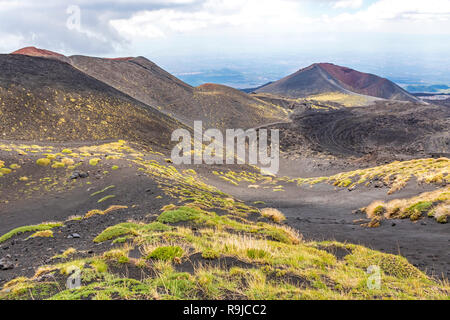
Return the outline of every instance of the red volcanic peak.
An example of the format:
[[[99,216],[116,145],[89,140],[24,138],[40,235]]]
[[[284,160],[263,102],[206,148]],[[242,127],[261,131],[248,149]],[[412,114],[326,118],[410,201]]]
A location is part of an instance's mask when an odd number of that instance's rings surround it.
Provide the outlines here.
[[[11,53],[12,54],[16,54],[32,56],[43,56],[64,57],[64,55],[54,52],[48,50],[40,49],[39,49],[35,47],[27,47],[20,49]]]
[[[380,98],[407,101],[417,101],[417,99],[399,86],[385,78],[382,78],[373,74],[360,72],[349,68],[336,65],[329,63],[315,63],[292,74],[282,79],[259,88],[255,92],[262,92],[297,98],[317,94],[329,92],[336,92],[353,93],[376,97]]]
[[[330,75],[349,86],[358,88],[361,84],[366,82],[375,76],[370,74],[360,72],[349,68],[336,65],[329,63],[319,63],[318,65],[329,73]]]
[[[342,84],[348,90],[362,94],[387,98],[391,97],[393,95],[400,94],[404,95],[407,92],[402,92],[402,90],[389,80],[372,74],[360,72],[349,68],[336,65],[329,63],[319,63],[317,65]],[[412,99],[410,96],[408,100]]]
[[[128,61],[132,59],[134,59],[134,57],[120,57],[116,58],[104,58],[108,60],[121,61]]]
[[[222,86],[217,84],[211,83],[207,83],[203,84],[197,87],[199,88],[208,90],[212,90],[217,89],[221,87]]]

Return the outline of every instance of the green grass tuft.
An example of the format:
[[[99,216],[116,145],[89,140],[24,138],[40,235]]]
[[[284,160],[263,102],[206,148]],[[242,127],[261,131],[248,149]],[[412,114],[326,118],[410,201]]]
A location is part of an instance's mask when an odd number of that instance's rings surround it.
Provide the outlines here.
[[[182,248],[178,246],[167,246],[163,247],[159,247],[152,251],[147,257],[147,259],[153,259],[165,261],[171,261],[177,257],[181,257],[182,256],[184,252]]]
[[[160,222],[165,223],[172,223],[183,222],[193,220],[200,217],[201,216],[201,212],[197,209],[188,207],[181,207],[181,208],[174,210],[166,211],[161,214],[158,218],[157,220]]]
[[[173,228],[159,222],[154,222],[147,225],[128,222],[127,223],[123,223],[113,226],[106,229],[99,235],[94,239],[94,242],[98,243],[124,236],[129,235],[138,235],[142,232],[146,232],[150,231],[157,232],[169,231]]]
[[[111,189],[115,188],[115,185],[111,185],[99,191],[92,193],[91,196],[94,196],[104,192]]]
[[[247,256],[251,259],[262,259],[268,256],[268,254],[265,250],[261,249],[256,249],[252,248],[247,250]]]
[[[28,232],[33,232],[49,230],[53,228],[62,226],[64,224],[60,223],[47,223],[45,224],[36,225],[28,226],[23,226],[12,230],[0,237],[0,243],[4,242],[16,235],[22,234]]]
[[[97,203],[101,203],[105,201],[116,197],[115,195],[110,195],[106,196],[98,200]]]

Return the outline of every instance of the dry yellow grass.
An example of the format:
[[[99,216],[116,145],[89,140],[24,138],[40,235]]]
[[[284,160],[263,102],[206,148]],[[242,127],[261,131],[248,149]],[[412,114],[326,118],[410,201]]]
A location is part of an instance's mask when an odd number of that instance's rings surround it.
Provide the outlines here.
[[[450,183],[450,160],[447,158],[432,159],[429,158],[425,159],[418,159],[401,162],[397,161],[384,165],[371,168],[363,169],[347,172],[340,173],[329,177],[305,178],[300,178],[296,179],[298,184],[313,184],[321,182],[329,182],[336,186],[343,187],[354,186],[364,184],[369,184],[376,179],[382,181],[390,188],[387,194],[391,194],[405,187],[408,182],[414,178],[420,183],[437,184]]]
[[[369,101],[369,99],[363,96],[355,95],[351,95],[338,92],[328,92],[307,97],[306,100],[312,100],[321,102],[325,102],[329,101],[338,103],[345,106],[345,107],[349,107],[367,105]]]
[[[443,203],[437,206],[434,210],[433,215],[435,219],[439,222],[443,223],[447,222],[447,219],[450,215],[450,203],[446,202],[448,203]]]
[[[73,160],[69,158],[63,158],[61,161],[64,165],[69,166],[70,166],[75,164],[74,160]]]
[[[388,202],[379,201],[379,200],[373,202],[363,210],[366,214],[368,218],[375,219],[383,219],[409,218],[413,221],[420,219],[425,213],[430,217],[434,217],[439,223],[447,223],[447,217],[450,216],[450,187],[445,187],[434,191],[426,192],[414,197],[407,199],[395,199]]]
[[[40,231],[36,232],[29,237],[34,238],[39,237],[44,238],[48,238],[53,237],[53,231],[51,230],[43,230],[45,231]]]
[[[261,215],[277,223],[280,223],[286,220],[286,219],[282,212],[274,208],[263,208],[265,209],[261,209]]]
[[[365,208],[365,211],[368,218],[373,218],[378,216],[383,212],[385,204],[383,201],[375,201]]]
[[[101,210],[97,209],[91,210],[85,215],[85,218],[89,218],[95,215],[104,215],[109,213],[113,211],[116,211],[121,209],[125,209],[129,208],[126,206],[116,205],[112,205],[105,210]]]

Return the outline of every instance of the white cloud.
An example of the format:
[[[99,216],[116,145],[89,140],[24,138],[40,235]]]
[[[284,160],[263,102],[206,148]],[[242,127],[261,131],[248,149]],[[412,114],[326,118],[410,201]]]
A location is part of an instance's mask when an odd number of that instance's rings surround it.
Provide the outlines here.
[[[429,0],[425,2],[420,0],[381,0],[372,4],[368,8],[355,11],[362,6],[364,0],[341,0],[334,3],[331,7],[349,11],[333,15],[334,11],[326,12],[320,17],[312,17],[304,10],[302,1],[283,0],[277,1],[276,6],[272,0],[205,0],[201,5],[193,6],[187,10],[183,7],[177,8],[164,8],[156,10],[142,10],[126,18],[110,20],[110,24],[118,33],[131,41],[137,37],[142,38],[159,38],[182,33],[192,34],[199,33],[223,33],[231,30],[238,36],[245,34],[248,38],[255,34],[264,35],[281,35],[292,34],[299,35],[307,33],[324,32],[336,33],[341,32],[388,32],[434,34],[450,32],[450,0]],[[188,0],[174,0],[178,1],[190,1]]]
[[[352,8],[354,9],[359,8],[362,6],[363,2],[363,0],[341,0],[343,1],[338,1],[332,6],[337,9],[340,8]]]
[[[6,52],[15,49],[19,46],[35,45],[66,53],[103,54],[113,54],[118,47],[125,52],[134,46],[145,52],[155,43],[141,40],[159,40],[175,51],[185,48],[195,49],[196,44],[203,44],[209,49],[217,46],[232,47],[237,51],[243,49],[246,44],[253,49],[260,43],[263,49],[271,47],[281,52],[294,46],[302,47],[310,39],[323,43],[338,42],[343,37],[349,38],[358,33],[364,33],[366,38],[370,38],[372,32],[376,33],[437,35],[450,34],[450,0],[380,0],[368,6],[362,7],[368,0],[158,0],[49,0],[45,2],[38,2],[31,0],[0,0],[0,51]],[[81,29],[77,32],[66,28],[66,6],[73,3],[81,7]]]
[[[173,32],[182,33],[197,31],[207,31],[211,28],[241,27],[247,30],[261,31],[269,28],[281,30],[300,26],[301,24],[312,20],[302,15],[301,4],[297,2],[288,0],[279,0],[275,6],[273,1],[267,0],[207,0],[197,10],[189,11],[170,9],[163,9],[151,11],[141,11],[126,19],[116,19],[110,21],[110,25],[116,29],[119,33],[129,38],[138,37],[152,38],[165,36]]]
[[[367,10],[357,13],[356,16],[363,19],[376,20],[384,20],[401,19],[414,20],[416,19],[421,20],[426,17],[432,19],[436,18],[443,19],[450,19],[450,0],[429,0],[425,1],[421,0],[398,0],[394,1],[386,0],[380,0],[369,7]]]
[[[353,13],[346,12],[335,16],[323,18],[324,24],[328,26],[329,30],[336,32],[380,32],[402,34],[427,34],[431,35],[436,34],[450,34],[450,0],[429,0],[425,1],[417,0],[380,0],[367,8]]]
[[[13,51],[19,48],[23,42],[24,38],[20,35],[8,34],[0,34],[0,50],[7,52]]]

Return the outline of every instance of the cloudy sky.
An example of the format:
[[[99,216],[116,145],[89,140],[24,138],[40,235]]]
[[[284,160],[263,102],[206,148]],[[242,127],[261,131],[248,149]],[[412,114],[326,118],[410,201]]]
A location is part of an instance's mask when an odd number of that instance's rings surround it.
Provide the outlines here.
[[[73,0],[69,1],[53,0],[42,2],[30,0],[0,0],[0,52],[7,53],[25,46],[35,46],[60,52],[67,55],[78,54],[112,57],[117,56],[145,56],[178,75],[193,74],[207,70],[225,68],[252,75],[250,82],[255,83],[270,80],[298,69],[310,63],[326,61],[343,64],[403,81],[450,83],[450,17],[450,0],[226,0]]]

